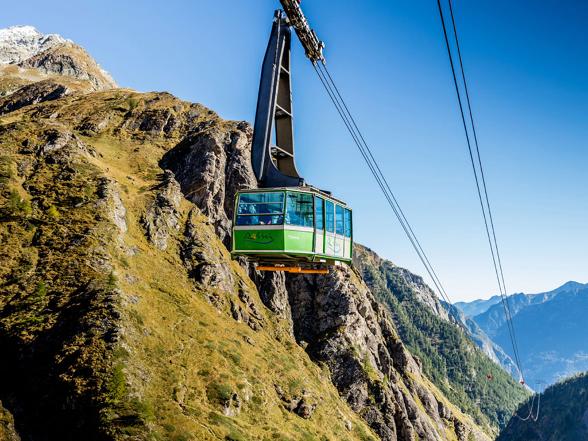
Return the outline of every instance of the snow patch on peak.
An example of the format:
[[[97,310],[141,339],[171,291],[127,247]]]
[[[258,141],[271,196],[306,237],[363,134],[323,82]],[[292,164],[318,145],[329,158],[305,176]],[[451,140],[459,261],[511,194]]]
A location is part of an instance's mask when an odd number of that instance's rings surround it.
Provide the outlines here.
[[[29,25],[21,25],[19,26],[14,26],[0,30],[0,64],[17,64],[35,55],[56,45],[72,41],[69,41],[57,34],[43,34],[34,27]]]
[[[28,25],[19,25],[15,26],[12,26],[4,29],[0,29],[0,39],[6,38],[8,36],[13,35],[30,36],[34,36],[34,37],[42,35],[35,27]]]

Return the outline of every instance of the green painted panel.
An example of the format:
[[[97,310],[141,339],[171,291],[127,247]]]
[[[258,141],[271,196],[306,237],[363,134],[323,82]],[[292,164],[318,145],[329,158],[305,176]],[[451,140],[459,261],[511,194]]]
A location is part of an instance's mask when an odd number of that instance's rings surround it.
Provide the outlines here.
[[[284,230],[234,230],[234,236],[235,246],[233,251],[261,250],[274,251],[284,250]]]
[[[286,230],[284,238],[285,245],[285,249],[291,251],[297,251],[302,252],[313,253],[313,247],[314,235],[312,231],[306,231]]]
[[[234,245],[233,254],[266,255],[283,255],[288,254],[291,256],[297,255],[302,260],[313,259],[313,255],[317,258],[325,258],[331,260],[350,261],[350,259],[340,256],[326,255],[321,252],[314,254],[313,249],[314,235],[312,231],[281,230],[234,230]]]

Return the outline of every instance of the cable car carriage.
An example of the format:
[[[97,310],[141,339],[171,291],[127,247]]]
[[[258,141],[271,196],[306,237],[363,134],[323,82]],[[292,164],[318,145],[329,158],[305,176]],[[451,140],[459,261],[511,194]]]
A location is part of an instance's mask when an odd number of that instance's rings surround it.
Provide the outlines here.
[[[252,166],[260,188],[240,190],[236,195],[232,236],[232,256],[244,256],[256,263],[258,270],[306,273],[327,273],[329,266],[352,262],[352,211],[346,204],[329,193],[308,185],[298,173],[294,160],[294,142],[290,63],[291,31],[292,25],[304,47],[306,55],[313,63],[324,59],[322,52],[324,45],[310,28],[300,8],[299,2],[292,0],[280,0],[284,9],[276,11],[269,41],[262,66],[252,144]]]
[[[314,269],[321,273],[321,266],[334,264],[338,262],[351,262],[352,254],[352,213],[345,203],[311,187],[297,187],[293,188],[278,188],[242,191],[237,194],[233,233],[233,254],[245,255],[260,263],[259,269],[270,269],[269,265],[284,264],[287,271],[308,272]]]

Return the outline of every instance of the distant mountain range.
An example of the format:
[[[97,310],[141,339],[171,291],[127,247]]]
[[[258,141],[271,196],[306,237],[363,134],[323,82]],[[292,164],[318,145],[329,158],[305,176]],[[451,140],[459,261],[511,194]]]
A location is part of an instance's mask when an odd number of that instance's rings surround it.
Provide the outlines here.
[[[571,281],[554,290],[538,294],[528,294],[520,293],[509,296],[509,304],[513,318],[521,361],[525,375],[530,386],[536,389],[542,389],[540,383],[550,384],[575,373],[588,370],[588,327],[585,322],[588,315],[588,285]],[[514,357],[503,306],[499,297],[456,304],[487,336],[511,358]],[[505,367],[512,373],[512,362],[507,360]]]
[[[468,317],[473,317],[486,311],[492,306],[500,302],[500,296],[496,295],[488,299],[481,299],[470,302],[457,302],[453,304],[458,308]]]

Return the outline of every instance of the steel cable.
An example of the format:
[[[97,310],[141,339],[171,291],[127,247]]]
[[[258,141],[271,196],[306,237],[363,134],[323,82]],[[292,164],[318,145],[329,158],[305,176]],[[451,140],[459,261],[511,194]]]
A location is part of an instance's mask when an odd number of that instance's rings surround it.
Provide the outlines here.
[[[315,70],[323,86],[350,134],[353,140],[369,168],[377,183],[393,211],[431,279],[441,298],[447,303],[449,308],[452,303],[431,264],[429,259],[417,238],[412,227],[408,221],[379,166],[372,152],[364,138],[339,91],[325,65],[323,64],[313,64]]]
[[[513,349],[517,355],[516,356],[520,358],[516,336],[512,312],[508,298],[504,275],[493,218],[486,182],[483,164],[482,163],[478,140],[473,114],[467,81],[464,68],[456,25],[453,11],[452,0],[448,0],[451,20],[461,72],[472,131],[482,183],[490,224],[498,266],[502,284],[502,288],[505,295],[503,305],[505,308],[505,312],[508,316],[507,323],[510,322],[515,348]]]
[[[524,383],[524,375],[518,349],[511,312],[504,284],[504,277],[501,264],[499,264],[495,250],[498,246],[492,220],[492,230],[490,230],[489,220],[486,211],[488,208],[483,204],[485,199],[489,208],[489,199],[484,179],[483,186],[485,198],[483,198],[480,182],[472,148],[472,145],[466,120],[461,95],[446,27],[443,11],[440,0],[437,0],[438,8],[443,30],[443,33],[449,59],[462,122],[466,139],[471,164],[474,175],[477,193],[481,208],[487,237],[491,253],[492,260],[502,302],[505,312],[505,316],[516,364],[523,383]],[[460,55],[460,64],[463,79],[465,83],[465,74],[461,57]],[[477,144],[477,134],[476,136],[476,144],[478,161],[481,166],[481,158]],[[468,93],[468,107],[471,112],[471,106]],[[457,31],[454,27],[454,34],[457,40]],[[472,123],[474,114],[470,112]],[[454,19],[452,22],[455,25]]]

